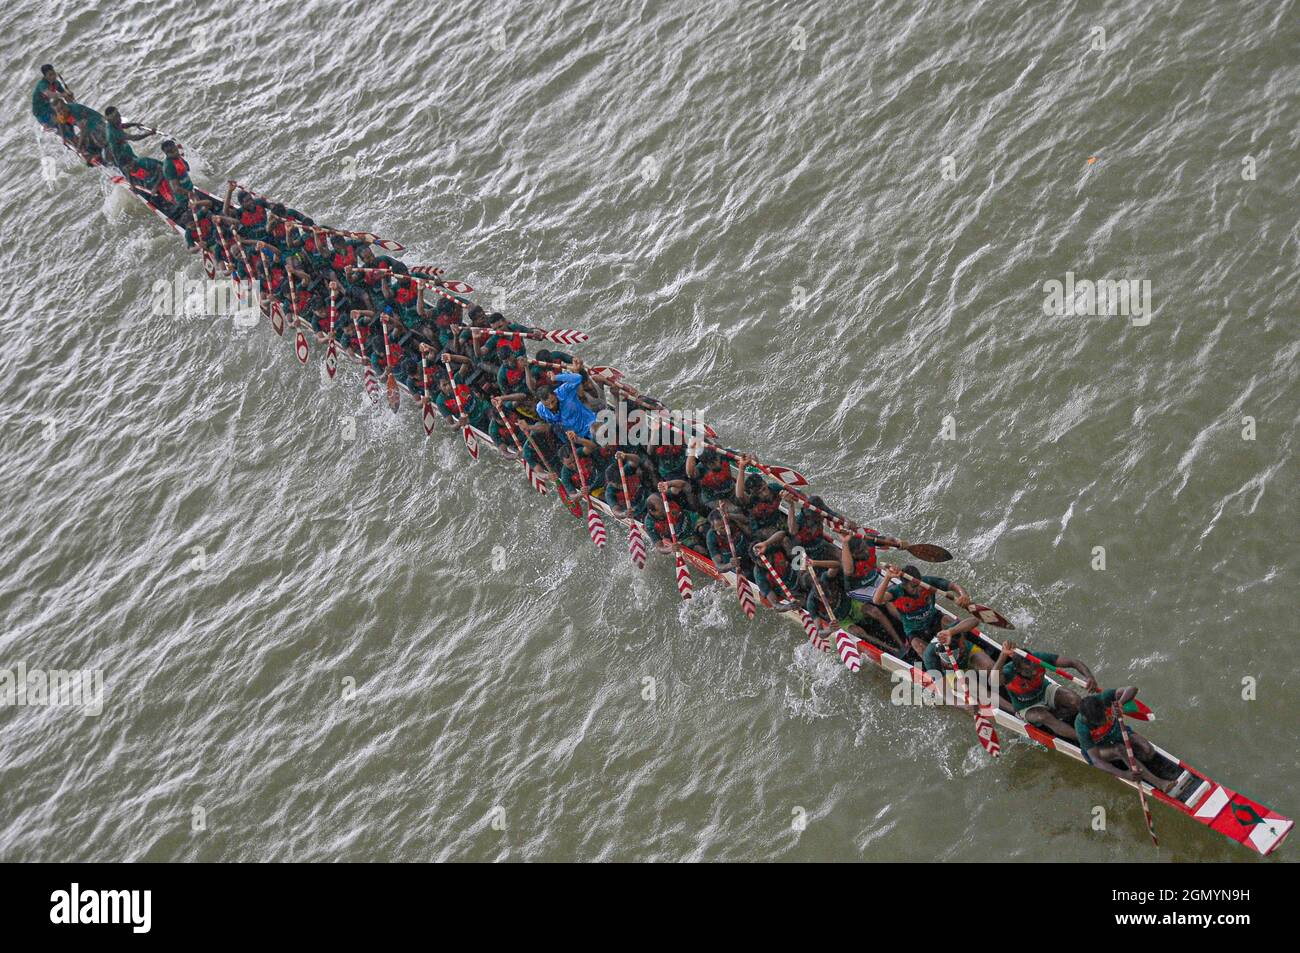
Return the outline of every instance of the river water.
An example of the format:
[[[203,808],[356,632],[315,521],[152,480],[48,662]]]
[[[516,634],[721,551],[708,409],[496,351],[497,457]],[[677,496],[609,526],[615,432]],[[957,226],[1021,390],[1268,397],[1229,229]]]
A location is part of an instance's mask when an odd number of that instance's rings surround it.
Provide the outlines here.
[[[202,186],[235,178],[331,224],[401,240],[407,262],[435,262],[522,321],[589,331],[583,352],[679,407],[699,409],[729,443],[806,472],[834,506],[877,527],[954,551],[943,571],[1010,616],[1029,645],[1085,659],[1105,685],[1136,684],[1158,714],[1150,738],[1284,814],[1299,807],[1292,608],[1297,591],[1297,180],[1298,19],[1294,3],[698,3],[412,4],[262,3],[227,9],[174,1],[100,6],[20,0],[3,8],[3,372],[0,666],[102,671],[102,713],[30,705],[0,709],[0,860],[1251,860],[1249,852],[1159,806],[1155,852],[1130,789],[1004,732],[1002,758],[991,763],[960,714],[892,706],[888,677],[871,667],[855,676],[770,615],[747,623],[730,592],[702,585],[681,604],[667,559],[636,572],[616,528],[602,553],[552,498],[532,495],[514,464],[469,460],[450,429],[425,440],[415,416],[370,407],[350,370],[329,383],[269,329],[152,314],[155,282],[199,274],[180,242],[142,208],[36,134],[28,103],[39,63],[53,61],[83,101],[159,127],[184,142]],[[1048,315],[1046,282],[1149,281],[1144,315]]]

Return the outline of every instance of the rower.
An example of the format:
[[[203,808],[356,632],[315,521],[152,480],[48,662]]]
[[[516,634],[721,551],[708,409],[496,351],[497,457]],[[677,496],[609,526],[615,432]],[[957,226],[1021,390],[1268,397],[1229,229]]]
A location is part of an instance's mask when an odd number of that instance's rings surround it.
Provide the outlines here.
[[[1160,778],[1152,772],[1146,763],[1157,759],[1158,755],[1149,741],[1130,728],[1127,732],[1131,739],[1137,762],[1136,773],[1129,767],[1123,736],[1124,729],[1116,714],[1116,702],[1121,709],[1138,694],[1137,687],[1131,686],[1089,694],[1079,702],[1079,712],[1074,721],[1074,727],[1079,743],[1080,750],[1087,762],[1114,776],[1135,781],[1141,780],[1163,792],[1167,792],[1174,782]],[[1115,762],[1123,764],[1123,768],[1117,767]]]
[[[34,117],[44,126],[52,129],[56,127],[55,105],[56,100],[72,100],[71,96],[59,79],[53,65],[45,64],[40,67],[41,78],[37,82],[32,94],[31,106]]]
[[[189,165],[182,155],[178,146],[173,140],[167,139],[160,144],[164,154],[163,169],[163,181],[158,190],[159,197],[177,208],[183,208],[187,203],[194,186],[189,177]]]
[[[750,555],[751,540],[734,516],[715,508],[708,513],[708,528],[705,538],[706,548],[716,567],[721,572],[736,572],[752,579],[753,562]],[[733,564],[731,550],[727,543],[727,536],[724,530],[724,521],[729,521],[731,529],[731,537],[736,550],[737,564]]]
[[[768,562],[787,590],[793,590],[796,584],[797,576],[790,561],[789,554],[784,545],[785,533],[782,529],[769,538],[755,543],[751,550],[756,557],[760,554],[766,556]],[[775,607],[779,609],[795,608],[796,603],[786,601],[783,590],[772,579],[762,561],[756,558],[754,571],[752,577],[764,598]]]
[[[780,496],[776,488],[759,473],[746,473],[746,468],[754,463],[754,458],[742,455],[737,462],[734,492],[735,501],[748,517],[752,534],[760,539],[769,537],[778,532],[785,534],[787,528],[785,518],[780,509]]]
[[[702,521],[698,515],[686,509],[675,500],[669,499],[666,504],[659,492],[648,497],[646,513],[643,523],[647,535],[661,553],[673,553],[672,536],[669,530],[669,520],[672,520],[677,542],[682,546],[697,550],[704,548],[699,538],[699,526]],[[670,488],[670,494],[677,488]]]
[[[718,501],[727,499],[734,491],[735,478],[725,457],[717,450],[711,447],[705,448],[701,439],[694,436],[687,451],[685,470],[688,478],[696,483],[701,501],[708,506],[715,505]]]
[[[1001,671],[1002,683],[1014,712],[1029,724],[1050,730],[1064,739],[1078,741],[1074,726],[1081,697],[1074,691],[1047,678],[1044,663],[1058,669],[1066,668],[1076,671],[1087,681],[1089,691],[1095,692],[1099,689],[1091,670],[1081,661],[1047,652],[1036,652],[1034,657],[1017,653],[1015,642],[1006,640],[993,666]]]
[[[881,573],[877,563],[876,547],[863,538],[845,532],[838,534],[840,541],[840,564],[838,568],[847,597],[855,604],[854,617],[865,617],[874,621],[897,647],[905,651],[907,644],[902,635],[900,624],[887,610],[869,601],[879,583]],[[900,546],[902,541],[892,537],[876,537],[880,542],[893,546]],[[827,570],[828,575],[836,573],[835,568]]]
[[[154,133],[149,131],[134,133],[126,132],[119,111],[114,105],[105,108],[104,117],[107,121],[106,131],[107,153],[110,161],[125,174],[131,174],[131,171],[140,161],[129,144],[130,142],[145,139]],[[156,159],[148,162],[156,163]]]
[[[616,450],[614,462],[607,465],[605,475],[606,494],[605,502],[612,507],[616,515],[643,519],[646,511],[646,501],[649,495],[648,487],[652,484],[653,474],[644,470],[644,460],[638,454]],[[622,493],[626,482],[627,494]]]
[[[903,633],[917,657],[923,656],[932,638],[944,628],[945,615],[936,606],[937,592],[951,592],[958,604],[964,608],[970,601],[969,596],[963,588],[942,577],[921,575],[916,567],[909,565],[901,569],[894,565],[886,565],[873,596],[873,603],[878,606],[892,606],[898,613],[903,626]],[[898,581],[902,572],[913,578]]]
[[[105,117],[97,111],[80,103],[70,100],[65,102],[64,107],[71,116],[78,128],[79,132],[75,147],[89,166],[102,162],[107,143]]]
[[[993,669],[993,662],[981,647],[965,636],[979,621],[972,616],[938,632],[925,650],[922,660],[922,667],[926,672],[965,671],[975,670],[986,671]],[[949,654],[956,663],[956,669],[948,662]]]

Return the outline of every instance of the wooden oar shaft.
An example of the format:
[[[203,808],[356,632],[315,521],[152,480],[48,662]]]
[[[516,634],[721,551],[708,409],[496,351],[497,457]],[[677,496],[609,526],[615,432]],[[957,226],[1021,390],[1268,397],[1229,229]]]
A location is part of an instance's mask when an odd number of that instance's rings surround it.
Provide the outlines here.
[[[1148,832],[1155,846],[1159,846],[1140,771],[1131,740],[1131,735],[1124,720],[1124,713],[1117,699],[1112,705],[1113,712],[1124,742],[1127,761],[1132,772],[1138,776],[1134,779],[1138,790],[1140,802]]]

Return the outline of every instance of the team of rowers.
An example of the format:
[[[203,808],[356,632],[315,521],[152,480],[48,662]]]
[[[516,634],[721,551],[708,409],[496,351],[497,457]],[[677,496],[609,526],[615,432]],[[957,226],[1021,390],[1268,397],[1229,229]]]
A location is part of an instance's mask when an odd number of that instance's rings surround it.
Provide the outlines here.
[[[652,427],[653,440],[618,443],[618,430],[596,412],[621,399],[656,421],[666,408],[613,375],[591,372],[578,357],[555,350],[527,351],[525,342],[540,340],[540,332],[479,307],[448,288],[438,269],[413,270],[397,258],[375,252],[369,241],[317,225],[310,217],[230,184],[221,199],[193,187],[181,149],[170,139],[162,143],[163,159],[137,155],[130,144],[153,133],[131,133],[114,107],[100,114],[74,101],[52,67],[45,66],[33,96],[33,113],[89,162],[115,165],[139,195],[185,230],[187,242],[234,277],[258,283],[263,297],[310,326],[318,340],[348,348],[380,376],[391,377],[431,404],[447,420],[485,432],[505,452],[552,476],[570,506],[585,493],[602,500],[620,517],[639,521],[660,552],[680,545],[708,555],[720,571],[744,574],[774,609],[803,608],[826,630],[839,628],[933,671],[1001,670],[1004,707],[1044,730],[1078,743],[1101,769],[1128,777],[1123,745],[1113,708],[1135,697],[1135,687],[1100,693],[1089,667],[1079,660],[1040,651],[1032,660],[1005,642],[996,660],[967,635],[978,623],[974,615],[954,623],[936,606],[936,595],[949,594],[962,609],[971,603],[965,589],[945,578],[878,561],[877,549],[903,546],[899,538],[834,532],[824,499],[806,496],[768,478],[751,457],[710,444],[699,435]],[[1084,697],[1047,677],[1043,664],[1080,673],[1090,693]],[[1153,759],[1149,742],[1132,734],[1141,761]],[[1142,778],[1162,788],[1169,783],[1142,766]]]

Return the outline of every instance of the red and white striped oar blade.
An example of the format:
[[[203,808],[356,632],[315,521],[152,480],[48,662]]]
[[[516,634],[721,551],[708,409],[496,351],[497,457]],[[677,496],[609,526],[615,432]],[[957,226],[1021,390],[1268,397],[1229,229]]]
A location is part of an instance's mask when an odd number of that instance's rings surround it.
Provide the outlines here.
[[[331,338],[328,344],[324,364],[328,376],[331,380],[335,377],[337,370],[337,349],[335,341]]]
[[[479,456],[478,442],[472,428],[467,425],[462,428],[463,438],[467,449],[472,459],[477,460]]]
[[[800,609],[800,614],[803,625],[810,641],[817,650],[824,651],[829,651],[829,642],[821,633],[816,619],[805,610]]]
[[[444,286],[450,291],[461,294],[467,294],[473,292],[474,288],[462,281],[456,280],[448,280],[444,282]]]
[[[679,550],[676,554],[676,576],[679,592],[683,600],[687,600],[692,599],[693,585],[689,570]]]
[[[536,489],[539,494],[545,494],[547,491],[547,485],[545,479],[540,476],[532,466],[525,461],[524,464],[527,476],[532,486]]]
[[[606,541],[606,529],[600,513],[588,503],[587,520],[588,530],[593,542],[598,549],[603,549]]]
[[[560,498],[563,503],[575,517],[582,518],[582,513],[580,504],[575,500],[570,499],[562,483],[557,482],[555,487]]]
[[[202,261],[205,274],[210,279],[215,279],[217,272],[217,266],[211,252],[205,247],[202,251]]]
[[[861,655],[857,645],[857,639],[841,629],[836,629],[835,634],[836,645],[841,660],[850,671],[855,673],[861,669]]]
[[[749,580],[737,571],[737,588],[739,600],[742,610],[748,618],[753,619],[756,614],[757,606],[754,595],[751,590]]]
[[[791,468],[780,466],[767,466],[763,469],[769,474],[787,486],[794,487],[804,486],[808,485],[807,479],[799,472]]]
[[[597,376],[603,377],[610,380],[619,380],[623,378],[623,373],[615,368],[607,366],[594,366],[589,368],[589,372]]]
[[[378,404],[379,400],[379,388],[375,376],[371,367],[367,366],[364,372],[364,384],[366,393],[374,403]]]
[[[270,307],[270,317],[271,325],[278,335],[283,336],[285,328],[285,321],[283,311],[278,301],[272,300]]]
[[[542,331],[542,337],[548,341],[563,344],[573,344],[586,343],[590,338],[588,333],[570,329],[554,329]]]
[[[973,603],[968,606],[968,611],[982,622],[1002,629],[1014,630],[1015,626],[1000,613],[988,606]]]
[[[647,552],[640,525],[634,522],[629,525],[629,538],[628,542],[630,558],[637,569],[644,569],[647,561]]]
[[[427,437],[432,434],[436,421],[436,413],[433,408],[432,402],[425,398],[423,402],[421,415],[423,427]]]
[[[300,362],[305,365],[308,363],[309,353],[308,343],[304,332],[300,329],[296,330],[294,346],[295,348],[295,353]]]
[[[976,718],[977,735],[982,746],[991,756],[996,757],[1000,754],[1000,742],[996,731],[993,711],[989,707],[981,707],[977,709]]]

